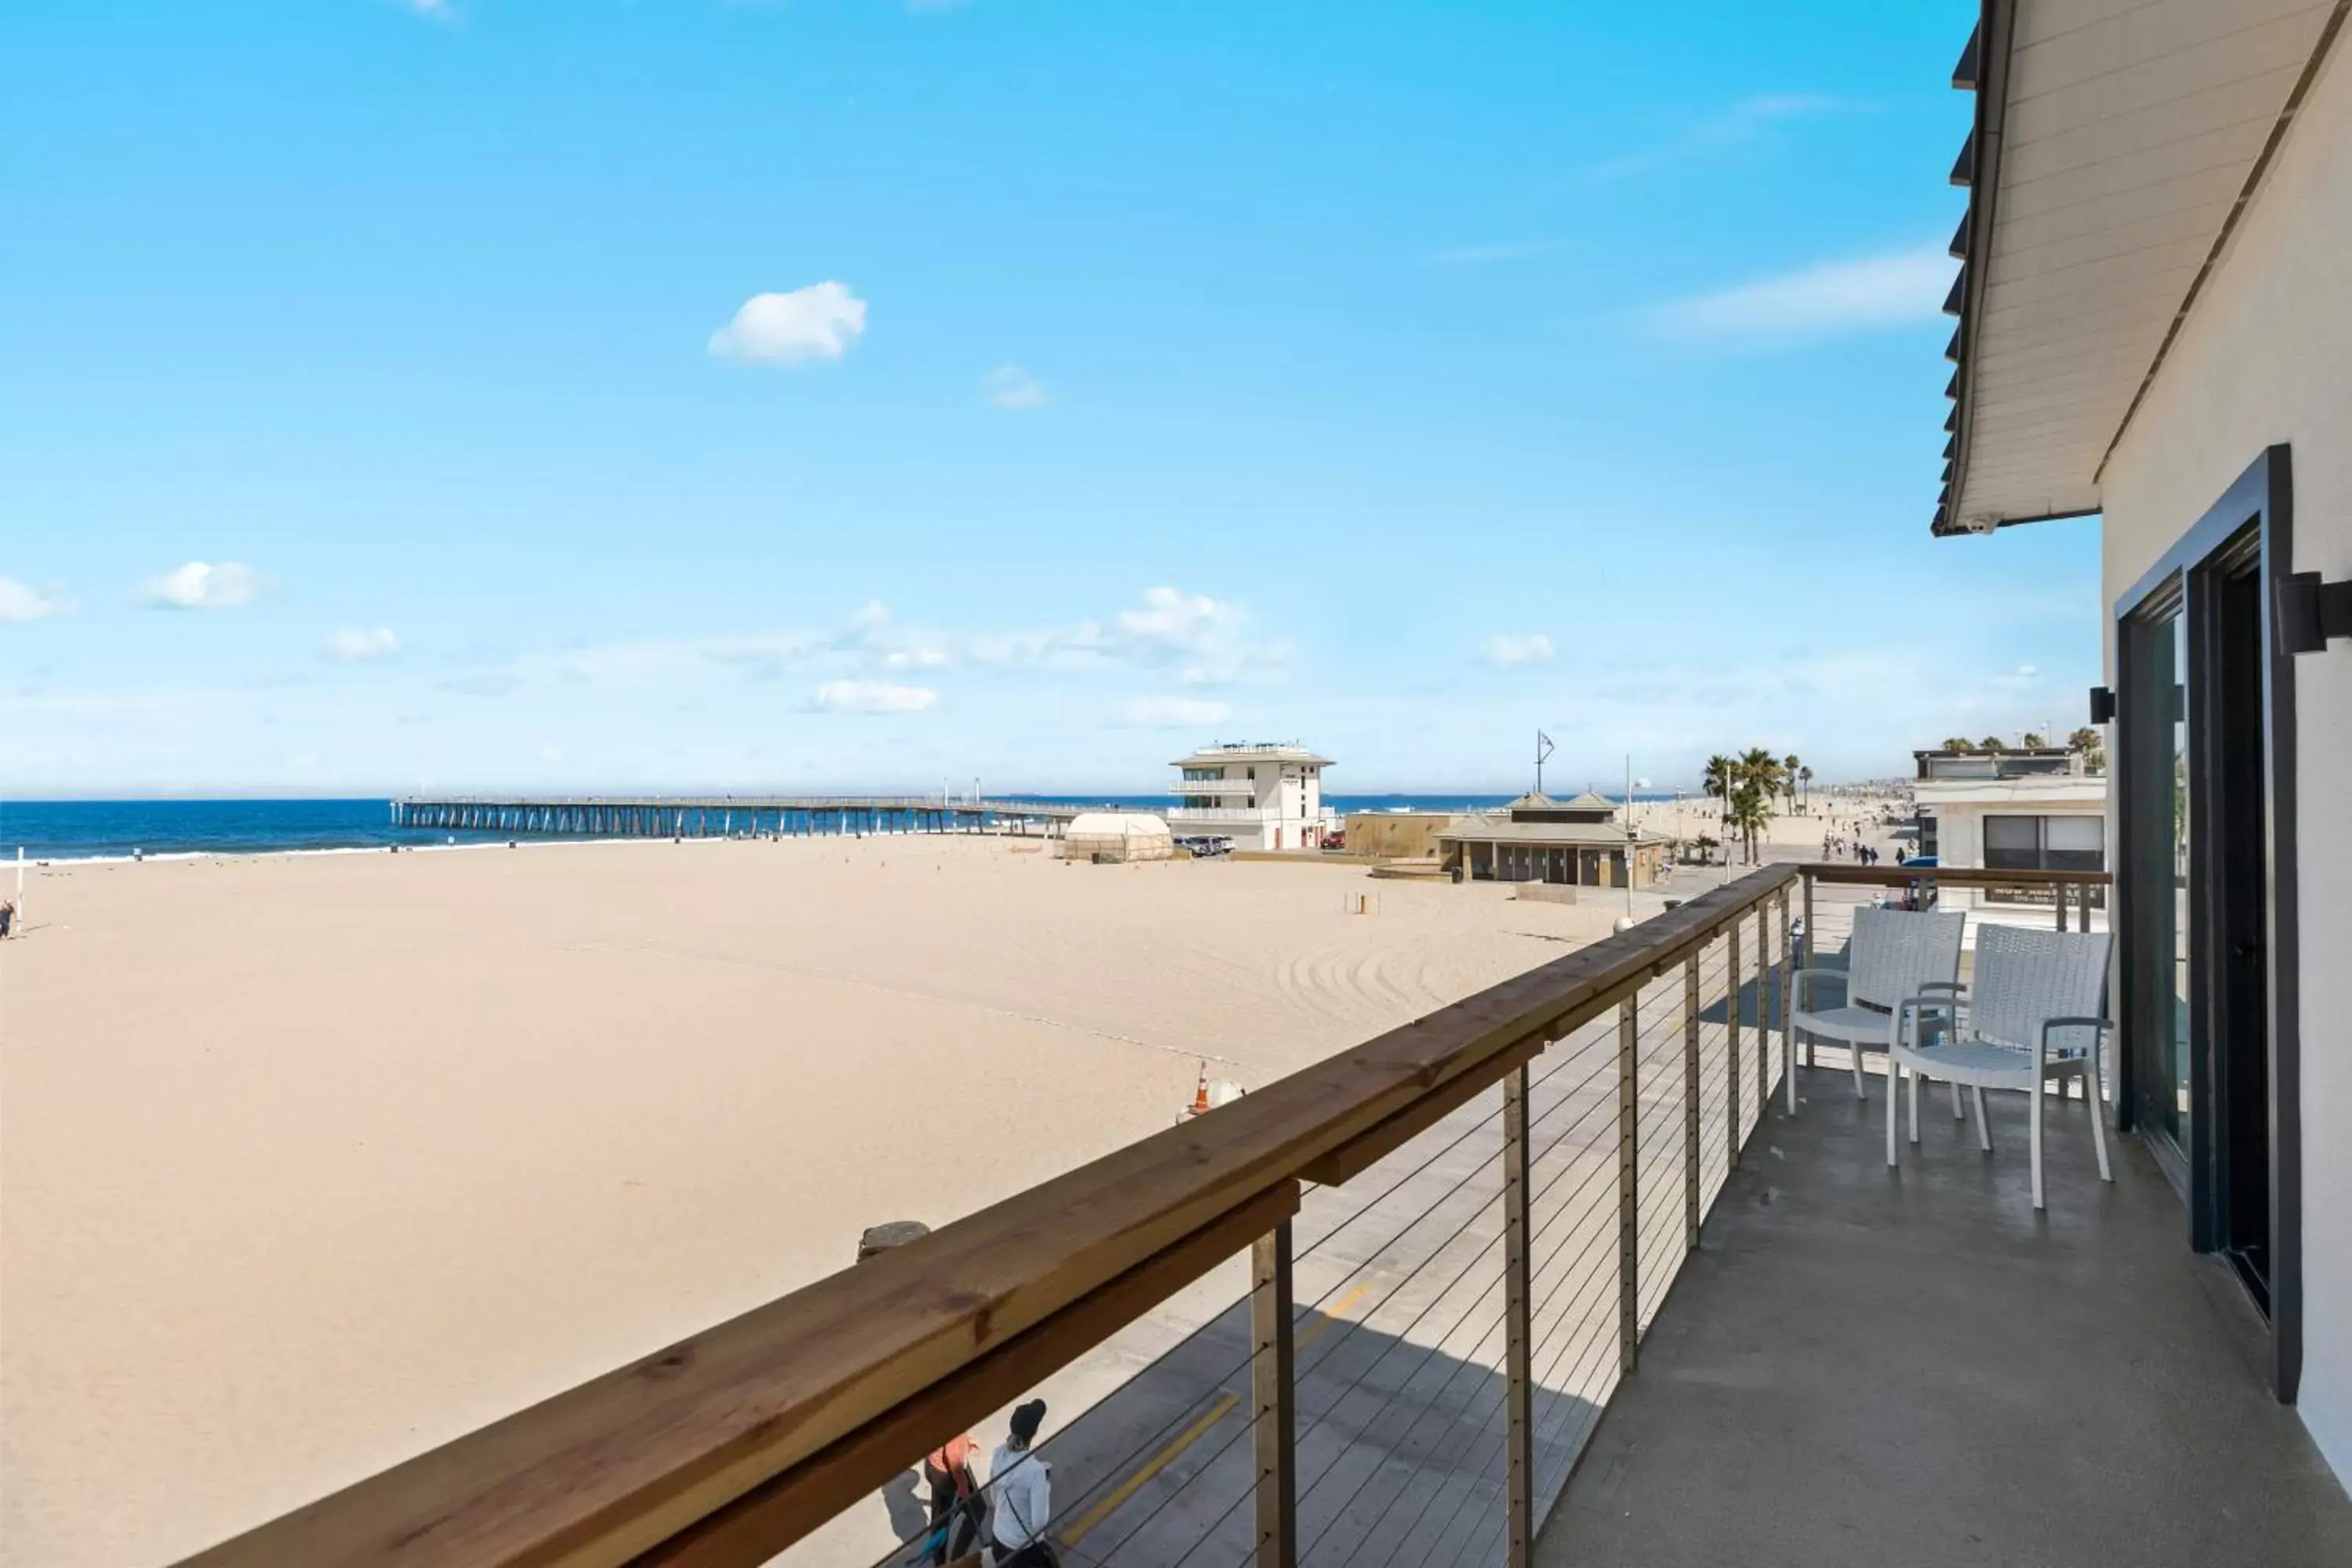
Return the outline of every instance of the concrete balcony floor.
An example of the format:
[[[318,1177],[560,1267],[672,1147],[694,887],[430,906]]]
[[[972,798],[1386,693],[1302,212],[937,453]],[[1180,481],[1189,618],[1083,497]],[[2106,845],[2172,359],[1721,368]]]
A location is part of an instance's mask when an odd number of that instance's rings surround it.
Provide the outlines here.
[[[2268,1393],[2263,1326],[2222,1265],[2188,1251],[2185,1210],[2147,1152],[2132,1140],[2111,1140],[2116,1183],[2098,1183],[2084,1104],[2052,1105],[2046,1132],[2049,1211],[2036,1217],[2029,1199],[2025,1097],[1989,1094],[1995,1152],[1979,1152],[1973,1123],[1955,1124],[1941,1089],[1922,1098],[1922,1143],[1903,1146],[1899,1173],[1884,1163],[1885,1080],[1872,1076],[1864,1106],[1824,1055],[1824,1066],[1800,1071],[1801,1109],[1790,1118],[1779,1098],[1643,1345],[1638,1374],[1621,1386],[1538,1542],[1538,1563],[1807,1568],[1838,1564],[2179,1568],[2352,1564],[2352,1506],[2294,1415]]]

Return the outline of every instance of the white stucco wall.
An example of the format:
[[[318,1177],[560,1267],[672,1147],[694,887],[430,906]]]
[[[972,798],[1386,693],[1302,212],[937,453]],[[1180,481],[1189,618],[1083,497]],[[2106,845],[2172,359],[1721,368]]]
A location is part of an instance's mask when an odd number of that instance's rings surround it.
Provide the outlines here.
[[[2109,465],[2104,482],[2105,602],[2112,605],[2271,443],[2291,443],[2295,569],[2352,578],[2352,47],[2338,41],[2265,182]],[[2352,837],[2341,826],[2352,798],[2352,643],[2297,659],[2299,898],[2305,1356],[2299,1404],[2305,1421],[2337,1473],[2352,1486]]]

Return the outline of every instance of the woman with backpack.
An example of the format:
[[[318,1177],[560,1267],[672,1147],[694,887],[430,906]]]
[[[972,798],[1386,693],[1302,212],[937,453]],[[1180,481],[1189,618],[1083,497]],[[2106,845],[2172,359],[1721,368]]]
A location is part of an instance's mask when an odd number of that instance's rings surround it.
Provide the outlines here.
[[[989,1488],[993,1496],[990,1524],[995,1543],[994,1568],[1058,1568],[1058,1559],[1045,1533],[1051,1512],[1048,1463],[1031,1450],[1047,1407],[1041,1398],[1019,1405],[1012,1415],[1008,1437],[993,1453]]]

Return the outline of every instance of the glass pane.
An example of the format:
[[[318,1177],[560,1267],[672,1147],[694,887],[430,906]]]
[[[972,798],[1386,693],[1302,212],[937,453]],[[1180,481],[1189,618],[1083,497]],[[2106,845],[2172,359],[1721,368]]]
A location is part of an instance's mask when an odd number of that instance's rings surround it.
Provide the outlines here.
[[[1988,815],[1984,820],[1985,845],[1989,851],[1992,849],[2033,851],[2036,847],[2041,818],[2030,816]]]
[[[2043,819],[2047,845],[2053,850],[2103,852],[2105,845],[2105,822],[2102,817],[2053,816]]]
[[[2171,1061],[2172,1094],[2167,1107],[2167,1124],[2179,1148],[2189,1147],[2190,1115],[2190,876],[2188,716],[2189,641],[2185,615],[2176,614],[2168,621],[2173,678],[2170,689],[2171,741],[2169,764],[2173,900],[2169,932],[2169,966],[2173,980],[2168,1045]]]

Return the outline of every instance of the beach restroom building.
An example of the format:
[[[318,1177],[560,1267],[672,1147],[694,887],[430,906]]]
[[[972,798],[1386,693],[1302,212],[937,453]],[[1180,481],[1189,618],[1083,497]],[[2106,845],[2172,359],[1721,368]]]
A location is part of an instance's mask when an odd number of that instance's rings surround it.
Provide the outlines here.
[[[1625,826],[1616,803],[1589,792],[1564,802],[1535,792],[1517,797],[1499,811],[1456,816],[1437,837],[1442,865],[1460,868],[1465,879],[1539,882],[1612,888],[1652,886],[1664,864],[1670,840],[1663,836]]]

